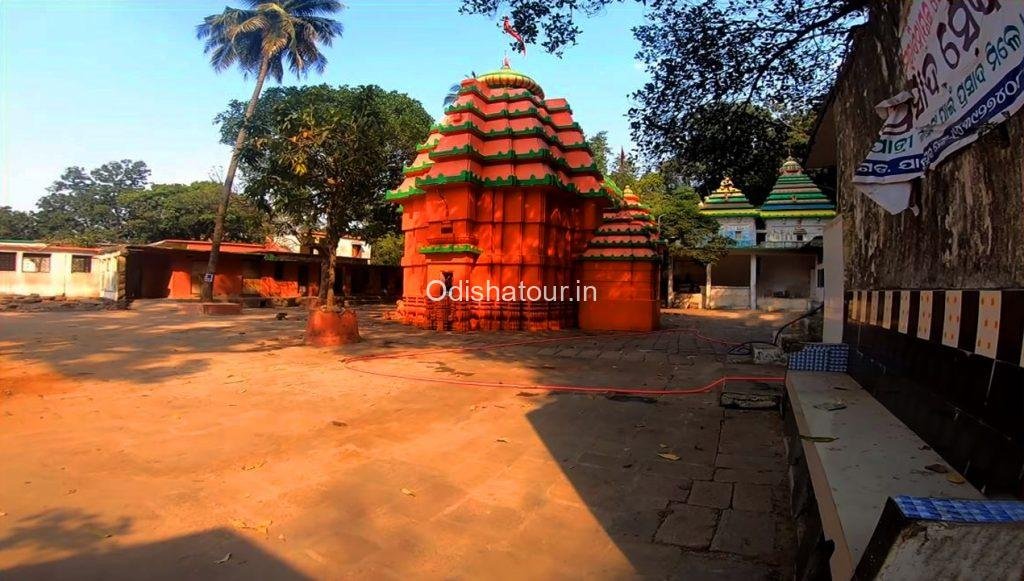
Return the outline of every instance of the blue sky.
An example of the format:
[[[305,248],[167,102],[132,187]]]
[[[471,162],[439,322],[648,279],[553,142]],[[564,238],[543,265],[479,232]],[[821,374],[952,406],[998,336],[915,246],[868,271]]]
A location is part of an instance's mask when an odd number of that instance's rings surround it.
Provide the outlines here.
[[[229,149],[219,144],[212,118],[233,98],[248,98],[252,83],[235,70],[217,75],[210,69],[193,29],[205,16],[222,11],[226,0],[0,0],[0,204],[28,210],[67,166],[80,165],[90,169],[110,160],[127,158],[146,161],[156,183],[202,180],[228,163]],[[341,17],[346,29],[344,37],[326,52],[330,62],[323,77],[311,76],[304,83],[373,84],[413,95],[437,118],[446,89],[471,71],[482,73],[499,67],[508,42],[492,19],[457,14],[458,0],[349,0]],[[628,95],[647,79],[633,59],[638,47],[629,30],[643,19],[640,6],[627,2],[585,22],[580,44],[558,59],[533,46],[525,60],[513,54],[513,66],[537,79],[550,97],[567,97],[585,131],[608,130],[612,146],[629,148]],[[284,84],[297,84],[292,76]]]

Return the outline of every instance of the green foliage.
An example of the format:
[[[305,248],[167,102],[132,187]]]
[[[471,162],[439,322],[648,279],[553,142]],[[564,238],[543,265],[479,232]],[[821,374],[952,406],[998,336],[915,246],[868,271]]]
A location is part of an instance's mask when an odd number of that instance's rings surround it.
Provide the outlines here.
[[[640,177],[632,186],[632,190],[639,198],[641,202],[650,208],[652,217],[656,220],[670,210],[670,198],[663,175],[659,172],[649,172]]]
[[[197,27],[197,38],[205,41],[204,52],[210,56],[211,65],[218,73],[237,65],[245,74],[268,74],[279,82],[282,81],[285,61],[296,76],[303,76],[310,67],[322,74],[328,61],[320,51],[318,45],[330,46],[335,38],[341,36],[344,28],[340,23],[327,17],[340,11],[343,6],[336,0],[247,0],[248,10],[226,7],[222,13],[209,16]]]
[[[719,234],[719,224],[715,219],[699,212],[700,196],[690,188],[680,188],[667,197],[664,212],[658,220],[662,238],[667,241],[670,254],[678,258],[691,258],[702,264],[712,264],[725,255],[734,244],[733,240]]]
[[[0,206],[0,239],[35,240],[38,236],[38,232],[35,216],[30,212],[14,210],[8,206]]]
[[[69,167],[48,189],[49,194],[38,200],[35,216],[38,234],[48,240],[88,244],[126,240],[127,234],[125,226],[126,211],[118,202],[118,198],[123,192],[143,190],[148,184],[150,171],[144,162],[128,160],[110,162],[88,172],[83,167]]]
[[[37,211],[32,213],[11,211],[8,207],[0,208],[0,238],[41,238],[49,241],[88,245],[108,243],[147,243],[165,239],[208,239],[212,236],[213,222],[221,192],[220,184],[207,181],[188,184],[148,184],[149,170],[143,161],[122,160],[108,163],[88,172],[80,167],[69,167],[49,189],[50,193],[37,201]],[[226,222],[226,237],[231,240],[260,242],[268,233],[265,214],[251,203],[244,201],[229,210]]]
[[[608,143],[607,135],[607,131],[601,131],[594,134],[587,142],[591,149],[594,161],[598,169],[603,175],[607,175],[608,169],[608,160],[611,154],[611,149]]]
[[[392,233],[388,233],[376,239],[371,244],[372,251],[370,262],[377,265],[399,266],[404,253],[404,246],[405,240],[404,235]]]
[[[187,185],[179,184],[154,184],[151,189],[125,191],[119,197],[119,205],[124,208],[126,239],[133,242],[144,243],[167,239],[186,239],[207,240],[212,237],[215,217],[222,190],[220,184],[208,180]],[[272,231],[267,225],[266,215],[249,200],[241,199],[232,204],[228,209],[225,221],[225,238],[232,241],[253,242],[263,242]]]
[[[743,191],[754,204],[760,203],[769,193],[778,175],[778,169],[788,153],[806,151],[807,134],[799,132],[807,115],[792,117],[799,123],[797,132],[792,130],[786,120],[775,115],[763,107],[722,103],[713,103],[694,110],[679,130],[675,153],[665,168],[675,181],[692,185],[704,196],[716,189],[724,177],[731,177],[735,185]]]
[[[239,157],[247,182],[245,195],[299,229],[323,228],[326,232],[324,243],[331,248],[342,234],[360,234],[372,240],[398,228],[398,209],[385,201],[385,192],[401,183],[403,166],[414,158],[416,145],[428,135],[432,119],[418,102],[402,93],[386,91],[377,86],[338,87],[316,86],[268,89],[246,126],[249,135],[242,144]],[[224,140],[233,141],[244,120],[241,104],[235,101],[219,117]],[[322,291],[325,304],[330,305],[334,297],[329,284],[324,284]],[[324,253],[325,260],[332,260],[331,253]]]
[[[730,238],[720,235],[718,221],[699,212],[700,197],[692,188],[684,187],[669,190],[661,173],[651,172],[639,178],[632,188],[643,204],[648,206],[658,225],[661,238],[667,242],[670,254],[678,258],[691,258],[703,264],[713,263],[726,254],[734,244]]]
[[[615,182],[620,188],[633,187],[636,183],[638,178],[636,165],[632,156],[627,154],[624,149],[620,149],[620,153],[616,156],[610,175]]]
[[[268,90],[249,123],[249,137],[241,152],[242,168],[249,181],[245,193],[278,214],[310,226],[336,227],[338,233],[353,233],[372,239],[398,229],[397,207],[384,201],[384,192],[402,181],[402,166],[415,157],[415,145],[427,136],[432,120],[420,103],[401,93],[385,91],[378,86],[336,87],[321,86],[276,88]],[[243,104],[235,100],[219,117],[224,142],[233,142],[243,119]]]

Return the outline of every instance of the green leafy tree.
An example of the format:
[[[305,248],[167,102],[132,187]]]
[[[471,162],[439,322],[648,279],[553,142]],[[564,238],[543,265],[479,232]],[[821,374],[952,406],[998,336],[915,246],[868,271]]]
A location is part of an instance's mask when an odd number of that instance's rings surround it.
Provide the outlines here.
[[[616,157],[610,172],[611,177],[620,188],[631,187],[636,183],[638,178],[636,164],[632,156],[626,153],[624,148],[620,148],[620,152]]]
[[[659,172],[649,172],[640,177],[632,187],[633,192],[637,195],[642,203],[649,207],[653,218],[657,219],[668,211],[670,207],[669,195],[663,175]]]
[[[247,180],[246,195],[258,200],[278,216],[292,223],[323,228],[320,298],[326,309],[334,308],[334,249],[342,235],[359,230],[384,203],[385,192],[401,182],[403,165],[414,159],[416,145],[427,136],[432,120],[420,103],[401,93],[386,91],[377,86],[335,87],[321,85],[312,87],[271,89],[252,118],[249,137],[244,143],[239,155]],[[230,127],[239,127],[238,104],[233,104],[220,117],[226,137],[230,137]]]
[[[704,197],[716,189],[725,175],[731,177],[735,184],[756,204],[765,198],[776,180],[779,167],[787,155],[797,144],[786,121],[774,115],[765,108],[752,105],[721,103],[714,103],[695,110],[688,118],[678,137],[675,154],[665,167],[674,181],[694,186]]]
[[[30,212],[14,210],[8,206],[0,206],[0,239],[33,240],[38,237],[35,216]]]
[[[690,188],[681,188],[664,197],[663,213],[657,219],[661,236],[668,244],[669,253],[674,258],[689,258],[705,265],[712,264],[728,253],[734,244],[733,240],[719,234],[719,223],[713,218],[702,214],[699,210],[700,196]]]
[[[404,235],[389,233],[372,242],[371,264],[395,266],[399,266],[404,253],[404,246],[405,240]]]
[[[121,241],[126,238],[125,222],[126,216],[124,208],[118,202],[118,197],[126,192],[143,190],[147,187],[150,171],[143,161],[122,160],[107,163],[88,172],[83,167],[69,167],[48,189],[48,194],[38,200],[35,216],[38,235],[49,240],[83,244],[92,244]]]
[[[607,175],[609,167],[608,161],[611,154],[611,149],[608,143],[607,135],[607,131],[601,131],[594,134],[591,138],[587,140],[589,146],[592,152],[594,161],[601,173]]]
[[[219,183],[210,181],[202,181],[189,184],[154,184],[150,189],[125,191],[120,195],[118,201],[125,215],[125,238],[130,242],[147,243],[165,239],[182,239],[209,240],[213,234],[214,220],[220,201],[221,187]],[[242,197],[228,208],[224,227],[225,237],[230,240],[250,242],[263,242],[271,232],[266,215],[249,200]]]
[[[197,28],[198,39],[205,40],[204,52],[210,56],[211,65],[217,73],[237,66],[247,75],[256,75],[256,83],[243,118],[248,121],[255,110],[265,81],[268,75],[280,83],[283,77],[285,62],[296,77],[303,77],[310,68],[322,74],[328,61],[320,51],[321,44],[328,46],[343,33],[342,24],[328,17],[342,10],[342,4],[336,0],[248,0],[248,9],[226,8],[222,13],[209,16]],[[243,121],[239,126],[230,162],[226,171],[221,200],[216,214],[209,261],[201,292],[202,301],[212,301],[212,281],[217,265],[234,178],[237,170],[239,150],[246,140],[247,127]]]

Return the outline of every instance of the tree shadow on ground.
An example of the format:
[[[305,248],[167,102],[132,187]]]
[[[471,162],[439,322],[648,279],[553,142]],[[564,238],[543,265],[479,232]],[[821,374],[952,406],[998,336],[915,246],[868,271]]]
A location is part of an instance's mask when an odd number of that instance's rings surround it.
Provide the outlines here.
[[[190,578],[303,580],[309,578],[232,531],[220,528],[139,545],[119,546],[116,538],[131,531],[131,519],[123,518],[113,522],[104,522],[98,516],[75,509],[57,509],[23,518],[11,528],[11,532],[0,538],[0,553],[23,548],[35,549],[43,554],[73,552],[70,556],[39,562],[19,564],[0,569],[0,577],[7,579],[29,580],[42,579],[135,579],[174,580]]]
[[[276,320],[277,309],[249,309],[242,316],[204,317],[180,313],[173,302],[167,302],[158,309],[150,308],[138,311],[46,312],[1,315],[0,356],[18,360],[42,363],[61,379],[84,377],[106,381],[128,380],[138,384],[154,383],[207,370],[218,356],[231,353],[272,353],[282,348],[302,344],[304,325],[295,319],[306,316],[300,309],[286,309],[292,320]],[[13,374],[7,379],[19,379]]]

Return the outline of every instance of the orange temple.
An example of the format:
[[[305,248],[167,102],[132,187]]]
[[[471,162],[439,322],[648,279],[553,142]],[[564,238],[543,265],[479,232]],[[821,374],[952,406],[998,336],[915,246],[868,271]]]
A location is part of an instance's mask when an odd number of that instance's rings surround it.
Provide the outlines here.
[[[402,260],[405,293],[398,313],[403,322],[426,328],[461,330],[545,330],[580,326],[590,329],[648,329],[656,327],[659,284],[656,236],[648,215],[633,195],[628,200],[597,168],[582,131],[565,99],[545,99],[543,90],[532,78],[507,68],[462,81],[456,102],[446,110],[444,120],[433,128],[412,164],[404,169],[405,181],[387,197],[402,205],[405,250]]]

